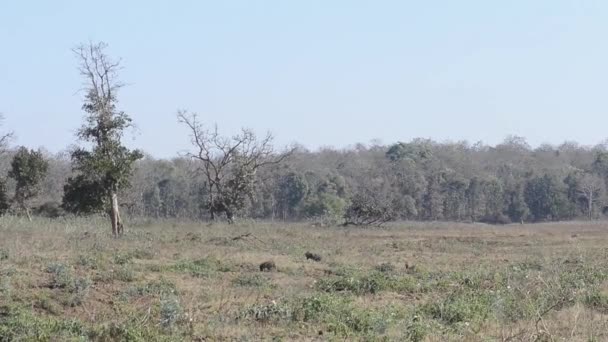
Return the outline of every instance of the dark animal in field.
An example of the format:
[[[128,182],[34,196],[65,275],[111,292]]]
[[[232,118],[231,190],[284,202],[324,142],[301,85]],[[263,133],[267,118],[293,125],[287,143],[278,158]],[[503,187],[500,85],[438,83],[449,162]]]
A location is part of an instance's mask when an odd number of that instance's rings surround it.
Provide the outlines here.
[[[259,267],[261,272],[271,271],[276,270],[276,264],[272,261],[268,261],[261,263]]]
[[[308,252],[306,252],[305,255],[307,260],[312,260],[318,262],[320,262],[322,259],[323,258],[319,255],[314,253]]]

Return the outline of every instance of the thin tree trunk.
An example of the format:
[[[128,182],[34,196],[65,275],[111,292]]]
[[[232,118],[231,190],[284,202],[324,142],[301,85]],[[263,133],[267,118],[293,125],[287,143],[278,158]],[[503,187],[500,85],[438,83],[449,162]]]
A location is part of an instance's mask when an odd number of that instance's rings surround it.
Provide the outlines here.
[[[110,215],[112,227],[112,232],[115,238],[122,234],[122,222],[120,217],[117,194],[113,191],[111,194],[111,206]]]
[[[233,212],[229,210],[227,210],[225,211],[227,219],[229,224],[234,224],[235,220],[235,216]]]
[[[25,212],[27,217],[30,222],[32,221],[32,219],[29,208],[25,207],[24,208]]]
[[[213,187],[211,182],[209,182],[209,203],[210,219],[212,222],[215,221],[215,206],[213,192]]]
[[[590,191],[588,201],[588,212],[589,220],[593,219],[592,218],[593,204],[593,191]]]
[[[124,228],[123,221],[120,214],[120,208],[117,204],[117,223],[118,233],[121,237],[124,233]],[[117,203],[118,205],[118,200]]]

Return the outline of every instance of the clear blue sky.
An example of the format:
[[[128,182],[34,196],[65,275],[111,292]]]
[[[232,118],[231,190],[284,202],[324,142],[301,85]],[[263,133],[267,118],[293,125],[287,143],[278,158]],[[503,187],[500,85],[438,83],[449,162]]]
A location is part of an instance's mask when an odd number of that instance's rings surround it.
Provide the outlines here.
[[[59,151],[74,142],[74,132],[81,122],[81,94],[76,93],[81,83],[70,48],[81,42],[102,40],[110,44],[109,54],[123,58],[125,69],[121,78],[130,85],[121,92],[121,107],[131,114],[140,129],[130,144],[159,157],[169,157],[188,147],[187,132],[176,123],[175,112],[181,108],[198,112],[207,123],[217,122],[223,132],[232,133],[242,125],[260,132],[271,130],[281,145],[296,141],[312,148],[325,145],[341,147],[378,138],[385,143],[425,136],[441,141],[465,139],[495,144],[509,134],[524,135],[533,146],[544,142],[558,143],[568,139],[591,145],[608,138],[608,1],[563,0],[457,1],[357,1],[353,0],[215,1],[32,1],[1,1],[0,7],[0,110],[7,118],[5,126],[17,132],[19,144]]]

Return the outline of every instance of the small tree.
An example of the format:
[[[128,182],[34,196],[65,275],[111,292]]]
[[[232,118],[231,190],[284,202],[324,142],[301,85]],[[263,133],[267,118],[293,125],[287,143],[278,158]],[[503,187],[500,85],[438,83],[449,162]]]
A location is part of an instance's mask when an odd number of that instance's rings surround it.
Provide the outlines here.
[[[308,191],[308,184],[305,178],[302,174],[295,172],[290,172],[279,179],[277,190],[278,207],[280,211],[283,221],[287,218],[288,214],[293,216],[296,209],[303,201]]]
[[[0,155],[5,153],[7,150],[10,141],[12,140],[14,136],[13,132],[8,132],[0,134]],[[4,120],[4,116],[1,112],[0,115],[0,124],[1,126]]]
[[[541,176],[537,176],[529,180],[525,186],[524,197],[527,205],[530,210],[531,217],[536,221],[540,221],[549,219],[555,221],[565,217],[568,211],[568,203],[566,195],[562,185],[555,177],[547,174]]]
[[[595,175],[591,174],[585,174],[578,183],[578,192],[581,198],[585,201],[587,214],[589,219],[592,219],[594,211],[594,205],[599,202],[603,199],[604,191],[604,184],[603,179]]]
[[[6,179],[3,177],[0,181],[0,217],[6,214],[10,208],[10,202],[8,192]],[[9,143],[13,137],[13,132],[8,132],[0,134],[0,157],[7,151]],[[4,120],[4,115],[0,113],[0,127]]]
[[[2,216],[6,214],[10,208],[10,202],[8,194],[8,191],[5,179],[0,179],[0,216]]]
[[[13,178],[16,182],[14,201],[18,205],[20,209],[24,211],[31,222],[31,218],[29,204],[30,200],[37,196],[40,191],[40,185],[45,177],[48,170],[48,163],[45,159],[40,151],[29,150],[25,147],[21,147],[14,156],[9,173],[9,177]]]
[[[344,226],[353,225],[375,225],[379,226],[385,223],[396,219],[397,215],[394,203],[389,199],[376,192],[364,191],[354,195],[350,202],[350,204],[347,208],[344,217]]]
[[[253,197],[254,188],[257,180],[256,173],[259,168],[266,166],[280,163],[291,154],[293,150],[280,153],[276,153],[272,144],[274,138],[270,133],[260,140],[251,130],[242,129],[240,133],[230,138],[222,136],[218,133],[217,125],[212,131],[207,129],[199,122],[196,114],[180,111],[177,116],[179,121],[189,128],[191,135],[191,141],[197,151],[186,154],[201,164],[199,169],[205,178],[207,189],[207,206],[212,220],[216,218],[217,214],[225,214],[228,222],[233,223],[237,212],[245,208],[247,199]]]
[[[82,108],[86,113],[85,122],[77,134],[79,140],[93,144],[90,150],[79,148],[71,153],[74,170],[79,174],[69,179],[65,187],[64,208],[78,212],[106,211],[109,215],[112,227],[112,232],[115,237],[123,234],[123,224],[119,210],[118,191],[129,186],[129,178],[132,172],[134,162],[143,157],[142,152],[128,150],[121,142],[125,130],[132,126],[132,119],[125,113],[116,108],[118,90],[124,85],[117,80],[121,61],[114,61],[103,52],[107,46],[105,43],[91,43],[87,45],[81,45],[73,50],[80,62],[79,70],[85,81],[85,100]]]

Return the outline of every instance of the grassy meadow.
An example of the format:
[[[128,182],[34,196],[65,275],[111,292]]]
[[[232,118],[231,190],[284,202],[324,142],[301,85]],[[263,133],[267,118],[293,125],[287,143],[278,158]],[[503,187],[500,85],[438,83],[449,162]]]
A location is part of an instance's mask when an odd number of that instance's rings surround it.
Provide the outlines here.
[[[9,216],[0,220],[0,341],[316,341],[354,341],[608,341],[608,222],[579,222],[497,226],[450,223],[399,223],[380,229],[316,227],[304,223],[244,222],[234,225],[177,222],[129,221],[126,233],[121,239],[113,239],[107,222],[101,218],[29,221]],[[273,260],[277,269],[262,273],[260,263]],[[307,260],[305,252],[319,253],[321,261]]]

